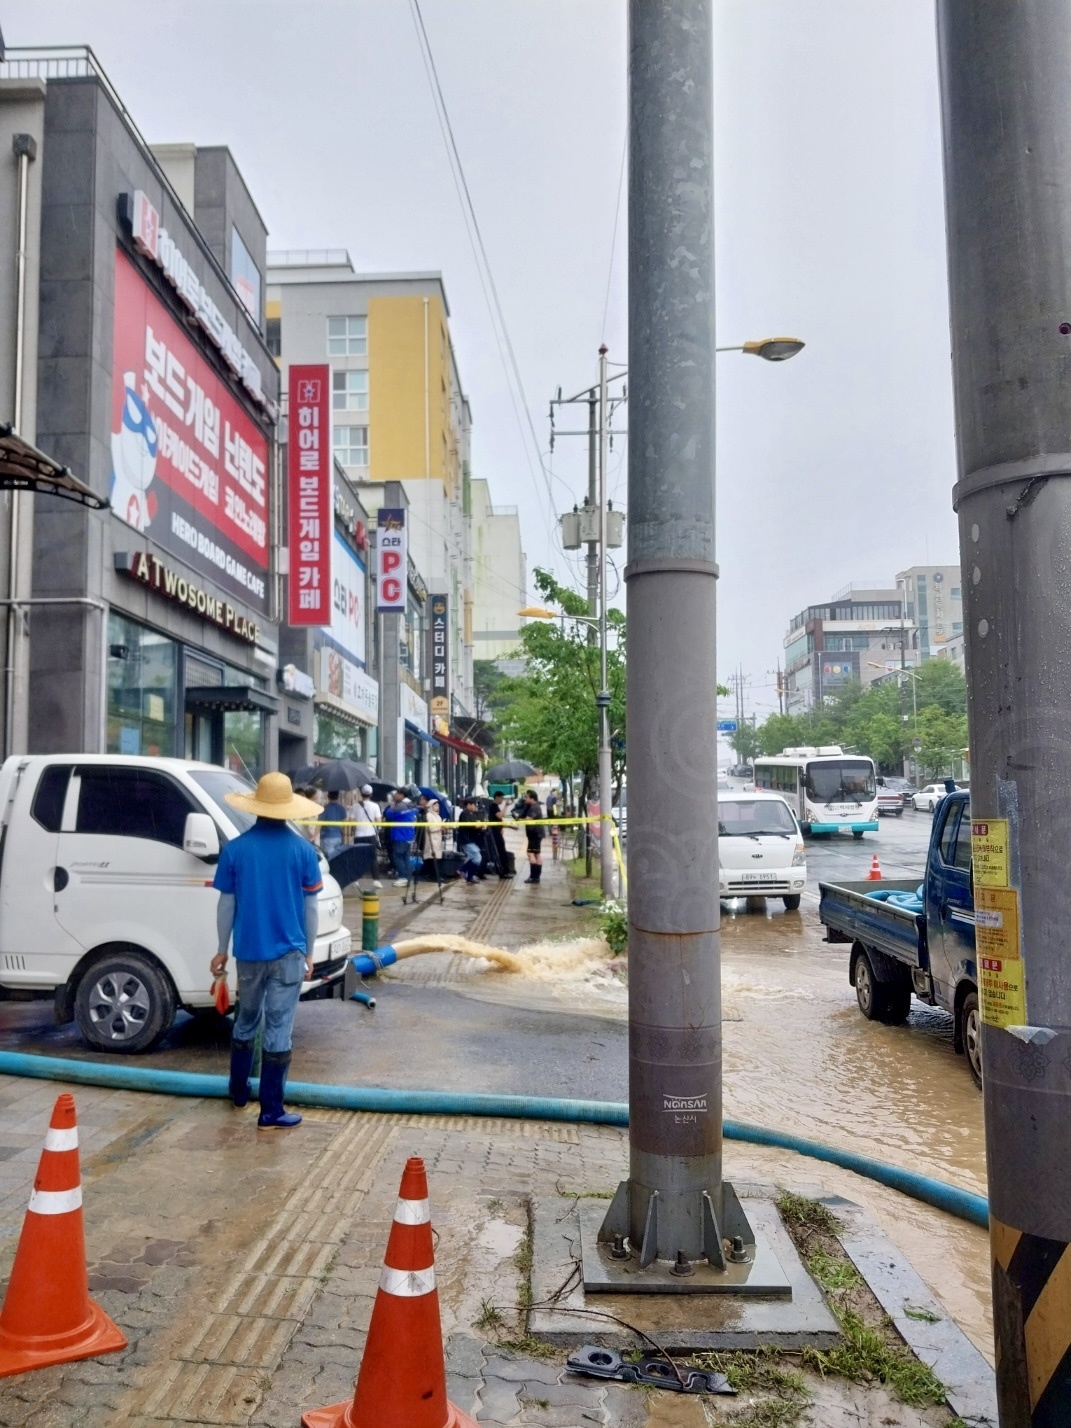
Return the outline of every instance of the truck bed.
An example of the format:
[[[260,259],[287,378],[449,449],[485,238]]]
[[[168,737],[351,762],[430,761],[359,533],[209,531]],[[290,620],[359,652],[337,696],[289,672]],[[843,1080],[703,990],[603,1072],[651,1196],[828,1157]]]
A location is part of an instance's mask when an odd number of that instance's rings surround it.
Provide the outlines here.
[[[838,884],[820,882],[819,920],[830,930],[832,941],[860,942],[912,967],[925,967],[927,963],[926,921],[924,913],[913,913],[902,908],[869,898],[867,894],[880,890],[915,892],[921,880],[917,877],[909,879],[868,880]]]

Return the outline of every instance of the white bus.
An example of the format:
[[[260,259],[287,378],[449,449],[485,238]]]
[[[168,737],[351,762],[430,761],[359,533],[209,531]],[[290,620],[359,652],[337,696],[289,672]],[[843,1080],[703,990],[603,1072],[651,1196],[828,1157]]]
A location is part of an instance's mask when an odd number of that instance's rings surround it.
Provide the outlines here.
[[[756,757],[754,761],[754,783],[756,788],[773,791],[782,795],[796,814],[805,834],[835,833],[848,828],[856,838],[878,829],[876,775],[874,761],[867,756],[847,754],[838,746],[786,748],[779,756]]]

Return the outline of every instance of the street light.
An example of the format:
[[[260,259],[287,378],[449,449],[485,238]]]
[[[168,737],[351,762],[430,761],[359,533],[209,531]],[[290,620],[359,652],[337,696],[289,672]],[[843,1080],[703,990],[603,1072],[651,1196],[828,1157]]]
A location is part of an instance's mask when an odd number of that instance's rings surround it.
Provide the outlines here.
[[[806,345],[803,340],[792,337],[778,337],[756,340],[750,340],[739,346],[716,347],[716,352],[738,351],[757,356],[768,361],[778,362],[788,360],[798,354]]]

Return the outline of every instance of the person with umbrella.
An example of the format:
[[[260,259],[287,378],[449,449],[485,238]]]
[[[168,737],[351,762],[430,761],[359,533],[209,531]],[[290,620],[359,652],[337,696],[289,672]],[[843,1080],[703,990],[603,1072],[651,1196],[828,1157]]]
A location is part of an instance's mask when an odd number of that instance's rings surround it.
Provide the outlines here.
[[[345,830],[341,825],[347,821],[347,811],[340,799],[340,790],[328,791],[328,802],[319,816],[318,823],[325,825],[320,832],[320,849],[329,860],[339,850],[343,843]]]

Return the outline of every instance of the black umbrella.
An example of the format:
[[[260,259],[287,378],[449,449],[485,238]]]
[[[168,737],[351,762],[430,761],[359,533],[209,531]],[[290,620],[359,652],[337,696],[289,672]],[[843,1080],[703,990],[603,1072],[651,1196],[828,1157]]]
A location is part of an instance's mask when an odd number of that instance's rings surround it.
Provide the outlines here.
[[[500,782],[512,782],[525,779],[536,772],[535,768],[530,764],[522,760],[509,760],[490,766],[484,774],[485,783]]]
[[[354,790],[376,781],[376,775],[365,764],[349,759],[336,759],[330,761],[304,766],[296,770],[290,775],[292,784],[296,787],[311,786],[331,791]]]

